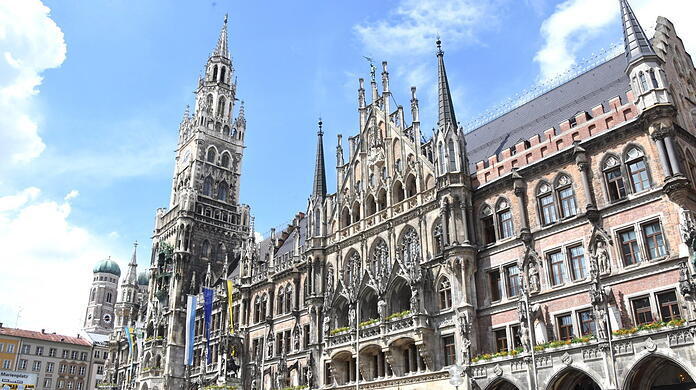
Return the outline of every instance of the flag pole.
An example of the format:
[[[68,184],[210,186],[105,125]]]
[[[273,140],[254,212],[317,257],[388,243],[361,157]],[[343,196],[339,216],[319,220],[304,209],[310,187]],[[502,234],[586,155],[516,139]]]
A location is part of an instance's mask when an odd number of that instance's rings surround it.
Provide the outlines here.
[[[360,357],[359,356],[359,331],[360,325],[359,320],[360,316],[359,307],[359,298],[356,301],[356,316],[355,320],[356,328],[356,380],[356,387],[355,385],[356,390],[359,390],[359,381],[360,377],[359,364]]]

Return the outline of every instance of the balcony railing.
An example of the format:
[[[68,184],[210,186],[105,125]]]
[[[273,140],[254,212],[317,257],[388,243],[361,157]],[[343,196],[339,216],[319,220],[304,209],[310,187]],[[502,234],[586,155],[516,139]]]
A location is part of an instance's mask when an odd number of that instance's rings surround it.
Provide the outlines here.
[[[384,321],[376,320],[374,322],[371,320],[359,326],[360,341],[364,342],[387,335],[403,332],[411,331],[416,327],[417,321],[416,322],[417,315],[413,315],[408,311],[393,314],[390,319]],[[340,328],[338,333],[328,335],[326,342],[328,348],[333,348],[351,344],[355,342],[356,333],[354,328]]]

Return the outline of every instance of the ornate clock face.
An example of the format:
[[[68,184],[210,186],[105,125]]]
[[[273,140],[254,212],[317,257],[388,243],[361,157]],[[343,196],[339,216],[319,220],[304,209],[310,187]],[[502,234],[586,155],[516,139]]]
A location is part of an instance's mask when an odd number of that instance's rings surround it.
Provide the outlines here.
[[[104,322],[109,323],[111,322],[111,315],[109,314],[105,314],[103,317]]]

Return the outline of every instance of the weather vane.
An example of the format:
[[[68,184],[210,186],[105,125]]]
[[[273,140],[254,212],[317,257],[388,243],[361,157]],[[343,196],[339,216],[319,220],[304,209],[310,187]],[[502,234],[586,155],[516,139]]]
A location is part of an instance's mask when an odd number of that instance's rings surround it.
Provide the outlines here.
[[[370,64],[371,74],[371,81],[374,82],[375,82],[376,69],[373,59],[371,57],[363,56],[369,63]]]

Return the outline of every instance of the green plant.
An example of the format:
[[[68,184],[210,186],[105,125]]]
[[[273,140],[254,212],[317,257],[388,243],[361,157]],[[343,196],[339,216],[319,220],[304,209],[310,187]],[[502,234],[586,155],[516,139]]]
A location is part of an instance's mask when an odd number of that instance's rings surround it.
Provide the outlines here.
[[[369,319],[365,321],[364,321],[359,324],[359,327],[362,328],[367,326],[372,325],[379,322],[379,320],[377,319]]]
[[[640,331],[660,329],[666,327],[675,327],[684,325],[687,321],[683,319],[674,319],[667,322],[661,321],[655,321],[648,323],[639,325],[636,327],[627,328],[623,328],[613,331],[612,334],[616,336],[621,336],[630,335]]]
[[[292,386],[286,387],[280,390],[300,390],[307,389],[308,387],[308,385],[302,385],[300,386]]]
[[[330,330],[330,335],[334,335],[350,330],[350,327],[340,327],[342,328],[338,328]]]
[[[386,317],[387,322],[388,321],[394,319],[399,319],[409,315],[412,312],[409,310],[405,310],[401,312],[394,313]]]

